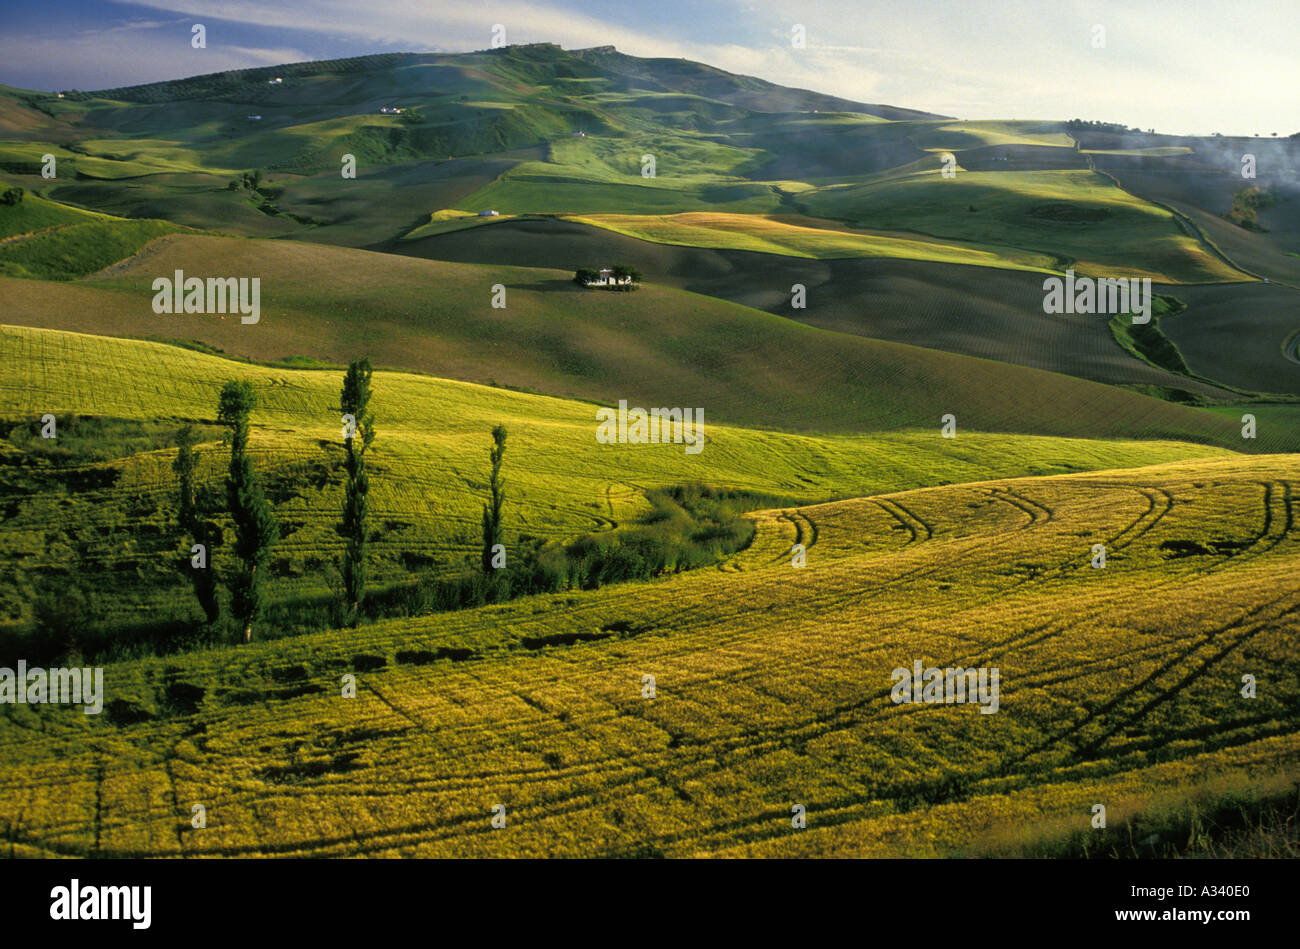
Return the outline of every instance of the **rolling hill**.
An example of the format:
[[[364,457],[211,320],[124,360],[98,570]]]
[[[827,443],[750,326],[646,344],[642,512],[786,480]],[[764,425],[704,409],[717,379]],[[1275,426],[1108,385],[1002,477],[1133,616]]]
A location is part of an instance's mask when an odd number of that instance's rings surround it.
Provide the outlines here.
[[[10,323],[86,332],[202,341],[232,355],[268,362],[303,355],[338,365],[367,352],[379,366],[524,388],[558,396],[647,405],[699,405],[721,422],[791,431],[854,432],[937,427],[943,414],[954,413],[964,430],[1075,436],[1165,438],[1243,447],[1238,428],[1215,415],[1070,377],[817,329],[773,315],[706,297],[649,285],[630,295],[580,289],[566,272],[454,264],[309,244],[177,234],[152,243],[138,256],[67,288],[28,281],[5,281]],[[156,315],[151,308],[153,279],[179,270],[192,274],[249,274],[262,280],[262,320],[251,327],[217,315]],[[491,306],[497,284],[506,287],[506,307]]]
[[[1300,288],[1288,213],[1300,149],[1296,140],[1201,139],[1136,133],[1065,121],[965,121],[794,90],[682,60],[638,59],[606,47],[577,51],[538,43],[464,54],[394,54],[253,69],[133,87],[55,96],[5,87],[0,95],[0,174],[47,198],[122,217],[162,219],[196,229],[263,238],[284,238],[469,262],[574,269],[622,252],[652,278],[804,320],[817,326],[1056,371],[1178,399],[1234,400],[1241,393],[1294,394],[1294,362],[1275,352],[1291,334],[1288,296],[1255,292],[1264,278]],[[1126,355],[1102,326],[1085,327],[1084,356],[1076,358],[1062,325],[1047,333],[1005,328],[1011,308],[989,276],[907,267],[905,280],[869,276],[887,260],[1137,277],[1189,288],[1241,285],[1241,291],[1194,293],[1179,328],[1197,376],[1173,378]],[[1253,232],[1226,221],[1239,151],[1258,151],[1262,186],[1282,198]],[[585,242],[583,259],[548,252],[557,217],[599,225],[610,235]],[[1234,334],[1259,361],[1251,370],[1202,356],[1220,347],[1219,300],[1234,308]],[[729,278],[712,283],[650,244],[715,251]],[[779,290],[767,286],[767,274],[793,266],[781,258],[870,261],[814,267]],[[792,311],[778,299],[794,283],[823,285],[835,284],[808,313]],[[64,171],[52,182],[37,176],[40,156],[49,153]],[[257,189],[237,186],[243,174],[263,172]],[[355,179],[339,175],[345,155],[356,160]],[[950,287],[971,285],[954,310]],[[458,217],[490,209],[502,218]]]
[[[337,409],[341,372],[253,365],[160,343],[10,326],[0,328],[0,362],[11,369],[0,388],[0,414],[7,440],[0,443],[6,518],[0,533],[0,569],[4,574],[3,623],[21,630],[36,592],[57,581],[97,590],[99,621],[155,624],[192,620],[194,607],[172,559],[177,547],[173,434],[186,421],[200,424],[201,481],[219,489],[225,453],[215,421],[217,393],[227,379],[248,379],[259,394],[252,447],[284,530],[272,566],[276,599],[328,597],[334,560],[342,546],[335,528],[342,477]],[[962,431],[957,439],[941,438],[937,418],[923,429],[807,435],[742,428],[715,417],[709,400],[703,402],[706,448],[690,455],[680,446],[603,445],[596,441],[594,404],[397,372],[380,372],[374,381],[380,433],[372,460],[374,534],[371,573],[376,586],[411,583],[420,573],[446,573],[474,561],[489,430],[501,422],[511,431],[510,549],[518,551],[520,534],[559,539],[631,525],[650,511],[645,492],[654,487],[702,483],[809,501],[1002,475],[1056,473],[1222,455],[1223,450],[1181,442],[1089,439]],[[65,438],[77,439],[77,426],[106,425],[101,456],[45,459],[39,450],[39,418],[48,412],[59,418]],[[1164,403],[1133,396],[1132,401],[1163,409]],[[1230,429],[1230,420],[1206,416]]]

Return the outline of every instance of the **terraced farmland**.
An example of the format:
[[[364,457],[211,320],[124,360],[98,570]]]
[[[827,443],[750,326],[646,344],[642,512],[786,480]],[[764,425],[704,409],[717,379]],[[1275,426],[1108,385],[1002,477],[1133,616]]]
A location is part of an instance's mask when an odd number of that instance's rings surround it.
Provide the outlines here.
[[[1259,771],[1296,773],[1300,751],[1300,688],[1293,656],[1300,615],[1295,457],[1212,458],[1132,470],[947,486],[759,514],[756,542],[726,567],[624,588],[525,599],[508,605],[189,657],[113,664],[105,674],[110,707],[100,718],[76,710],[9,706],[0,735],[0,794],[11,853],[27,855],[452,855],[945,854],[1008,821],[1088,820],[1091,803]],[[1001,669],[1000,710],[986,716],[970,705],[897,705],[890,702],[891,670],[913,663]],[[807,807],[808,830],[791,829],[791,805]],[[343,674],[357,675],[357,698],[339,697]],[[790,566],[792,543],[807,545],[807,567]],[[1092,544],[1107,545],[1106,568],[1090,567]],[[207,828],[189,826],[193,803],[207,808]],[[1239,695],[1244,674],[1257,676],[1258,698]],[[506,827],[491,826],[495,804],[505,805]],[[656,696],[643,698],[643,675],[655,676]]]

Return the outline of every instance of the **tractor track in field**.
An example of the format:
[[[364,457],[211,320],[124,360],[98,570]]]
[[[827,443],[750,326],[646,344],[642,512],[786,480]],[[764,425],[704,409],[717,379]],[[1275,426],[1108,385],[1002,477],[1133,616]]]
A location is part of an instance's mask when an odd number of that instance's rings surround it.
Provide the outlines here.
[[[1292,484],[1284,479],[1274,482],[1249,482],[1263,488],[1263,524],[1258,532],[1234,553],[1228,554],[1219,553],[1215,562],[1203,566],[1194,564],[1191,572],[1193,576],[1211,574],[1240,564],[1245,560],[1255,561],[1269,553],[1283,541],[1291,537],[1294,526]],[[1165,586],[1177,580],[1161,581],[1160,586]],[[1274,537],[1272,533],[1279,522],[1281,526]]]
[[[973,660],[977,665],[998,659],[1012,650],[1034,646],[1066,631],[1079,623],[1083,617],[1076,617],[1064,622],[1050,622],[1012,635],[998,642],[987,645],[973,657],[962,660],[961,665],[969,666]],[[791,731],[822,733],[833,730],[851,714],[872,703],[883,701],[889,694],[889,689],[883,688],[877,692],[836,708],[801,728],[784,730],[788,738]],[[1148,510],[1122,531],[1121,535],[1146,520],[1145,524],[1126,543],[1131,543],[1140,534],[1144,534],[1168,513],[1172,506],[1172,496],[1163,489],[1157,489],[1158,493],[1147,494]],[[1204,641],[1194,645],[1182,655],[1171,661],[1176,664],[1185,661],[1206,645]],[[1258,606],[1247,613],[1257,612],[1268,608],[1286,595]],[[1131,660],[1131,655],[1110,660],[1111,665],[1120,665]],[[1172,578],[1161,583],[1160,587],[1183,582],[1186,578]],[[877,715],[866,718],[856,717],[853,723],[858,724],[881,717]],[[1274,539],[1267,549],[1271,549],[1285,536],[1285,532]],[[1161,644],[1155,644],[1152,648],[1163,654],[1168,650]],[[1289,491],[1288,487],[1287,522],[1290,526]],[[1030,581],[1022,580],[1011,585],[1010,589]],[[1219,563],[1208,570],[1219,569],[1224,565]],[[1031,523],[1035,522],[1035,515],[1027,513],[1031,518]],[[1223,628],[1228,629],[1241,624],[1235,623]],[[776,741],[776,732],[771,732],[772,738]],[[1267,534],[1267,526],[1260,536]],[[1151,514],[1159,506],[1157,513]]]
[[[717,742],[701,743],[698,752],[684,770],[674,764],[674,780],[665,782],[656,763],[619,757],[635,775],[624,775],[621,781],[602,784],[600,793],[604,799],[615,786],[634,793],[647,777],[674,791],[680,791],[683,781],[715,773],[739,760],[750,760],[791,745],[798,738],[793,732],[804,732],[803,742],[836,728],[822,719],[809,723],[811,728],[786,728],[774,730],[769,741],[747,741],[730,749],[720,748]],[[269,847],[256,845],[221,849],[225,855],[237,855],[271,851],[275,853],[363,853],[383,851],[402,844],[462,838],[466,829],[473,831],[479,818],[467,814],[455,820],[450,828],[447,822],[410,824],[363,836],[352,834],[330,840],[302,841]],[[593,793],[574,799],[566,797],[567,803],[556,809],[545,801],[535,802],[526,813],[544,813],[548,818],[567,813],[587,813],[598,805],[604,807]],[[750,823],[761,824],[771,815],[761,814],[734,822],[729,836],[738,840],[733,830]],[[656,843],[667,845],[676,842],[675,835],[654,838]],[[883,700],[889,692],[883,688],[875,698]],[[858,716],[850,725],[863,724]],[[727,827],[714,827],[719,832],[728,831]],[[1040,627],[1032,632],[1041,633],[1047,627]],[[544,780],[546,770],[538,776]],[[854,814],[844,819],[857,819]]]
[[[1180,694],[1183,689],[1207,673],[1211,667],[1264,629],[1270,628],[1278,619],[1300,613],[1300,604],[1290,606],[1276,616],[1257,620],[1244,618],[1254,616],[1285,599],[1285,594],[1267,603],[1253,607],[1235,621],[1212,631],[1184,655],[1171,659],[1140,683],[1069,729],[1012,759],[975,775],[963,775],[962,779],[969,786],[986,779],[1012,776],[1011,768],[1032,756],[1049,749],[1117,706],[1126,697],[1133,695],[1214,642],[1214,636],[1226,631],[1248,627],[1244,633],[1233,640],[1217,653],[1207,658],[1195,669],[1172,686],[1163,690],[1126,718],[1112,726],[1101,736],[1078,750],[1093,752],[1107,739],[1118,731],[1135,723],[1155,708]],[[743,834],[738,838],[733,829],[746,823],[756,824],[769,819],[771,815],[760,815],[747,821],[736,822],[730,827],[718,827],[719,831],[731,830],[730,839],[743,842]],[[884,716],[876,715],[854,720],[850,727],[865,724]],[[883,702],[890,690],[882,689],[869,700]],[[845,816],[830,823],[840,823],[862,818]],[[1113,657],[1112,663],[1128,662],[1128,657]],[[769,831],[758,834],[757,840],[773,836]],[[898,795],[887,795],[884,799],[895,800]],[[1259,736],[1251,735],[1246,740],[1255,741]],[[974,795],[959,795],[960,800]],[[1033,777],[1032,773],[1021,777]],[[1036,632],[1047,627],[1039,627]]]
[[[909,544],[930,540],[934,536],[932,527],[895,499],[876,496],[867,499],[874,503],[896,520],[907,530],[910,536]]]
[[[1148,488],[1129,485],[1147,498],[1148,504],[1147,510],[1140,514],[1136,519],[1115,535],[1105,542],[1109,549],[1123,549],[1147,533],[1163,520],[1174,506],[1174,499],[1171,493],[1163,488]]]
[[[1275,482],[1255,482],[1264,487],[1264,496],[1265,516],[1264,523],[1259,534],[1252,543],[1252,547],[1267,538],[1276,521],[1281,521],[1281,529],[1277,534],[1256,556],[1261,556],[1274,548],[1289,536],[1294,527],[1292,488],[1290,481],[1282,480]],[[1276,502],[1280,505],[1280,512],[1275,514],[1273,509]]]
[[[93,833],[94,851],[96,856],[101,854],[103,819],[103,786],[105,775],[105,770],[102,758],[97,761],[94,772],[95,792],[93,826]]]
[[[810,608],[830,609],[848,602],[873,599],[890,592],[890,588],[934,576],[942,571],[951,571],[969,566],[974,561],[986,561],[990,553],[1015,542],[1012,538],[1021,532],[1048,520],[1043,512],[1050,510],[1040,504],[1010,500],[995,493],[995,489],[988,489],[985,494],[987,498],[1004,503],[1025,515],[1029,519],[1019,524],[1012,533],[994,532],[963,539],[965,549],[948,560],[937,565],[923,564],[894,576],[881,579],[873,583],[874,589],[865,592],[859,589],[810,604]],[[926,540],[933,538],[933,527],[907,510],[908,515],[916,519],[927,532]],[[1007,585],[1008,591],[1034,578],[1022,578]],[[862,500],[880,501],[875,497]],[[911,545],[905,543],[904,550]]]
[[[427,724],[417,719],[394,703],[366,678],[363,685],[381,702],[389,708],[396,714],[410,723],[422,732],[432,731]]]
[[[1088,713],[1083,719],[1072,724],[1009,762],[1015,764],[1041,752],[1045,751],[1076,734],[1088,725],[1108,715],[1128,699],[1136,696],[1175,668],[1194,660],[1195,655],[1214,643],[1216,637],[1226,632],[1248,626],[1248,632],[1234,641],[1228,651],[1243,643],[1281,617],[1296,613],[1300,608],[1300,604],[1287,607],[1276,617],[1255,620],[1260,615],[1298,592],[1290,591],[1265,602],[1246,609],[1234,621],[1216,627],[1201,635],[1193,642],[1169,657],[1140,682],[1117,693],[1104,704]],[[1182,680],[1185,685],[1200,675],[1195,673]],[[1164,690],[1164,701],[1175,694],[1175,690]],[[1087,746],[1095,750],[1099,739]],[[1137,719],[1130,717],[1128,724]],[[1208,669],[1208,662],[1202,669]],[[1113,728],[1106,736],[1113,733]]]
[[[1032,498],[1006,487],[992,489],[995,496],[1026,511],[1031,516],[1031,524],[1041,521],[1050,522],[1054,519],[1055,513],[1051,508]]]
[[[1032,647],[1063,633],[1074,627],[1086,617],[1078,616],[1065,621],[1054,621],[1015,633],[997,642],[988,644],[971,658],[963,660],[962,665],[969,665],[971,661],[986,664],[1005,655],[1013,649]],[[860,699],[841,709],[834,710],[831,714],[841,717],[841,712],[857,708],[888,695],[887,688],[879,694]],[[1170,577],[1158,583],[1155,588],[1162,588],[1187,582],[1187,576]],[[1224,568],[1228,563],[1220,563],[1196,570],[1193,575],[1204,575]],[[1154,644],[1142,649],[1155,650],[1159,655],[1168,652],[1163,644]],[[1109,661],[1109,665],[1118,666],[1133,659],[1132,655]],[[1032,581],[1025,577],[1006,587],[1010,590]],[[1269,545],[1270,549],[1282,540],[1280,535]],[[845,602],[852,598],[844,597]]]
[[[795,545],[802,545],[806,554],[811,548],[817,544],[819,537],[819,530],[815,521],[800,509],[788,509],[782,511],[777,515],[776,520],[789,524],[794,528],[795,538],[791,545],[778,554],[768,562],[769,566],[785,560]]]
[[[1300,615],[1300,605],[1294,605],[1274,616],[1259,621],[1251,626],[1217,652],[1201,660],[1199,665],[1173,684],[1159,692],[1138,709],[1115,723],[1099,736],[1079,748],[1082,753],[1095,754],[1108,739],[1121,730],[1143,720],[1151,711],[1174,698],[1208,673],[1210,669],[1238,648],[1251,640],[1260,632],[1270,628],[1276,623],[1286,618]],[[1201,645],[1207,646],[1214,642],[1213,636]],[[1229,627],[1216,632],[1225,632],[1235,627]]]

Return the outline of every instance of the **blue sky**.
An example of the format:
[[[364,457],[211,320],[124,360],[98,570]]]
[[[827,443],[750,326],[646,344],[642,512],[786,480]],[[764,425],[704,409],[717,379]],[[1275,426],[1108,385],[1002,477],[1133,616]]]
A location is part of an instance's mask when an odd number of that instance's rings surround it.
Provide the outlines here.
[[[194,0],[48,0],[22,5],[6,0],[0,15],[0,83],[31,88],[103,88],[244,67],[390,51],[463,51],[488,47],[493,24],[504,24],[508,43],[551,41],[569,48],[611,44],[632,55],[685,57],[765,79],[871,102],[880,102],[969,118],[1096,118],[1166,132],[1286,135],[1300,130],[1300,0],[888,0],[648,0],[544,0],[364,0],[228,0],[216,4]],[[207,50],[190,48],[190,27],[197,22],[207,27]],[[796,22],[806,27],[807,48],[794,49],[789,38]],[[1105,47],[1092,45],[1097,26],[1105,29]]]

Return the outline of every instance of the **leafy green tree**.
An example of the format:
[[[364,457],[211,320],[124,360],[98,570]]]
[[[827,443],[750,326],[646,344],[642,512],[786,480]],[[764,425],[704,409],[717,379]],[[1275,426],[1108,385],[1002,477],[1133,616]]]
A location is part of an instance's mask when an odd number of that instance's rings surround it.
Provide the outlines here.
[[[250,413],[256,405],[256,396],[249,382],[232,380],[226,383],[221,392],[218,409],[218,420],[230,428],[228,439],[231,449],[230,468],[226,483],[229,512],[234,524],[236,565],[227,581],[231,596],[231,609],[242,630],[242,642],[251,642],[252,626],[264,603],[264,569],[272,547],[279,538],[279,527],[272,509],[261,488],[247,451]]]
[[[491,465],[490,482],[490,503],[483,507],[483,535],[482,568],[489,575],[493,568],[494,547],[499,544],[503,544],[502,509],[504,498],[504,484],[500,474],[505,451],[507,432],[503,425],[499,424],[492,430],[493,446],[489,451]]]
[[[634,289],[641,279],[641,272],[636,268],[628,265],[621,264],[610,267],[617,289],[628,290]]]
[[[368,496],[368,476],[365,466],[365,454],[374,439],[374,419],[368,408],[372,393],[371,389],[372,367],[367,357],[351,362],[346,373],[341,394],[341,407],[344,414],[344,435],[346,482],[340,534],[344,539],[345,547],[341,566],[345,619],[352,626],[356,626],[364,598],[366,563]]]
[[[598,271],[588,268],[581,268],[576,271],[574,278],[574,282],[579,284],[585,286],[599,279],[599,275]]]
[[[215,572],[212,562],[212,548],[209,542],[210,533],[194,488],[194,477],[199,455],[193,448],[195,441],[192,425],[185,425],[177,434],[178,453],[173,463],[173,470],[177,476],[179,489],[179,524],[189,535],[193,544],[203,545],[206,564],[202,567],[194,566],[192,557],[182,557],[181,567],[190,579],[208,623],[213,624],[218,620],[220,613]]]

